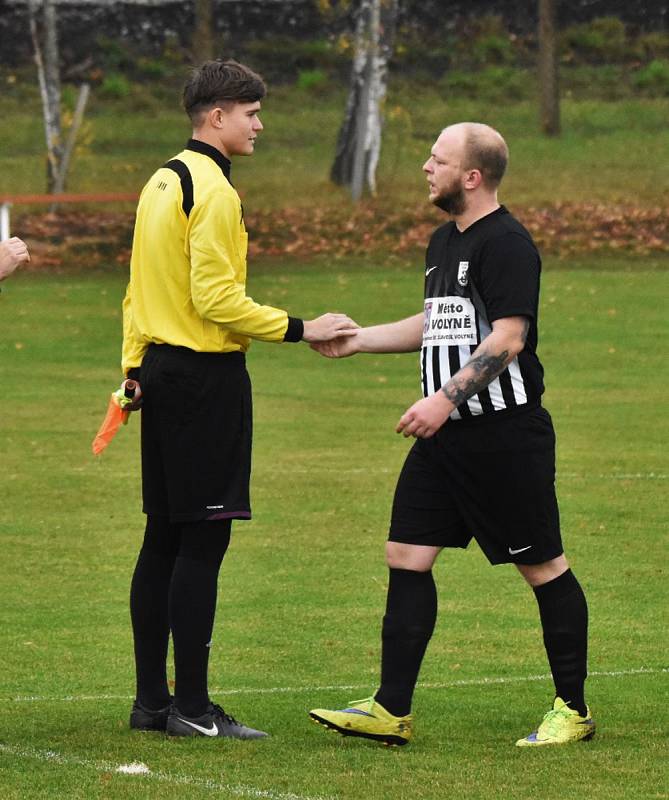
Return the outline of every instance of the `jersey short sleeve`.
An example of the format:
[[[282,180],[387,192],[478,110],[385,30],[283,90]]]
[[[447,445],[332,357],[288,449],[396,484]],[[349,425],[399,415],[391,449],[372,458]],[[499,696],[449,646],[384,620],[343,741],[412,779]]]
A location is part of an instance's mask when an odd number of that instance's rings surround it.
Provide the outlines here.
[[[502,318],[516,316],[524,316],[536,322],[538,305],[540,269],[540,259],[537,251],[530,239],[518,232],[508,231],[487,241],[482,250],[479,264],[480,272],[477,283],[486,308],[489,322]]]

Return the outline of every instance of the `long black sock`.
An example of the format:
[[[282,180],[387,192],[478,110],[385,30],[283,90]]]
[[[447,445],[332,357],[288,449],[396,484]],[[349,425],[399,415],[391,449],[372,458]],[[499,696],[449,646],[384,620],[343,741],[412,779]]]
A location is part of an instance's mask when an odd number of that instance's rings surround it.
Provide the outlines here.
[[[577,710],[583,717],[586,713],[586,705],[584,697],[584,683],[587,676],[587,646],[588,610],[585,596],[579,583],[573,573],[569,569],[558,577],[541,586],[533,587],[538,602],[545,646],[555,685],[556,695],[568,703],[570,708]]]
[[[179,543],[179,530],[177,526],[171,526],[166,518],[148,516],[143,546],[140,552],[132,579],[130,597],[130,608],[133,631],[137,686],[135,695],[141,704],[153,710],[165,707],[170,701],[166,670],[166,661],[169,637],[168,606],[168,592]]]
[[[375,696],[376,700],[394,716],[405,716],[410,712],[413,693],[426,648],[433,632],[437,614],[437,594],[432,572],[420,572],[390,568],[386,613],[383,620],[382,643],[381,685]]]
[[[173,640],[175,669],[175,705],[183,715],[197,717],[204,713],[209,705],[208,684],[208,664],[217,598],[217,582],[220,566],[228,546],[230,537],[230,520],[204,521],[182,526],[181,548],[174,567],[169,596],[169,617]]]

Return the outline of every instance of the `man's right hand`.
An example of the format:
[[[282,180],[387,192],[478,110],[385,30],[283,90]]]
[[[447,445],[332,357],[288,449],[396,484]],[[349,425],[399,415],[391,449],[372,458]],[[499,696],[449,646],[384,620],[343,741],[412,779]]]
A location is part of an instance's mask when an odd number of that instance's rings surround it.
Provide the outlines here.
[[[314,343],[310,345],[311,348],[322,355],[329,358],[342,358],[354,355],[360,351],[359,337],[356,331],[351,335],[343,336],[326,342]]]
[[[346,337],[353,336],[360,326],[351,319],[346,314],[327,313],[311,321],[304,321],[303,341],[311,343],[320,343],[327,342],[340,337]]]

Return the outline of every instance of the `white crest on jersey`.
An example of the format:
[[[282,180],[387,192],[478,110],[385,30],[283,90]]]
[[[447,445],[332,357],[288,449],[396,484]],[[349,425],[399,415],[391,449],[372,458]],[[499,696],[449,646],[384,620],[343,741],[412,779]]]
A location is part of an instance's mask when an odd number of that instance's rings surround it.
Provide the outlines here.
[[[466,286],[468,282],[468,277],[469,263],[470,262],[466,261],[459,262],[458,274],[457,279],[460,286]]]

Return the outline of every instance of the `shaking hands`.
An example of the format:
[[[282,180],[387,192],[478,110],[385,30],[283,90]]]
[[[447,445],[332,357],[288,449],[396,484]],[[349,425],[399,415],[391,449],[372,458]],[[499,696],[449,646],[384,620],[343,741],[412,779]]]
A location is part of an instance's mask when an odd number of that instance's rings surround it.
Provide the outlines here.
[[[331,313],[327,313],[311,321],[304,321],[304,325],[303,340],[313,345],[332,341],[341,338],[345,339],[354,335],[360,326],[351,319],[346,314]]]

